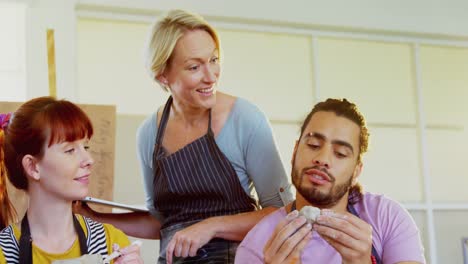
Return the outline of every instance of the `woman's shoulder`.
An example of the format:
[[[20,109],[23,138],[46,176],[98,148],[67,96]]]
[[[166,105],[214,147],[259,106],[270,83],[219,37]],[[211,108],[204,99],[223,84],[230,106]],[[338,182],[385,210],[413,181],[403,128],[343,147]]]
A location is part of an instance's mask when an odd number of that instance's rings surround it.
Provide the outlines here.
[[[227,111],[233,121],[242,122],[258,121],[260,119],[265,119],[266,115],[262,112],[258,106],[246,99],[225,94],[222,94],[219,99],[219,105],[222,105],[226,108],[223,110]]]
[[[19,253],[18,242],[21,235],[17,224],[11,224],[0,231],[0,263],[17,263],[19,257]]]
[[[0,230],[0,241],[7,238],[7,237],[19,239],[19,238],[21,235],[21,233],[20,222],[16,223],[13,223],[5,227],[4,229]]]
[[[87,217],[80,215],[76,214],[79,222],[87,238],[88,244],[90,247],[104,249],[101,247],[105,244],[107,248],[107,252],[112,252],[112,245],[115,243],[122,247],[127,247],[130,243],[128,238],[122,231],[111,224],[99,222]]]
[[[5,241],[6,238],[12,238],[16,236],[18,234],[14,234],[20,232],[18,228],[17,228],[15,224],[10,224],[0,231],[0,241]]]
[[[145,117],[139,126],[139,129],[148,129],[152,127],[156,126],[157,121],[156,123],[157,112],[154,112]]]
[[[216,103],[213,109],[214,113],[221,113],[222,115],[226,115],[230,113],[236,103],[237,99],[237,97],[227,94],[221,92],[217,92],[216,95]]]
[[[13,224],[6,227],[0,231],[0,263],[17,263],[19,257],[19,253],[18,242],[20,234],[16,234],[19,232],[14,224]]]
[[[128,237],[122,231],[111,224],[98,222],[90,218],[81,215],[77,215],[79,222],[87,237],[89,236],[88,231],[91,231],[91,236],[97,238],[102,237],[103,234],[106,234],[107,237],[112,240],[124,241],[126,246],[128,241]]]
[[[141,123],[138,127],[137,132],[137,137],[141,139],[142,138],[147,138],[148,136],[152,137],[156,131],[157,127],[157,122],[156,117],[157,119],[157,112],[153,112],[153,113],[147,116]]]

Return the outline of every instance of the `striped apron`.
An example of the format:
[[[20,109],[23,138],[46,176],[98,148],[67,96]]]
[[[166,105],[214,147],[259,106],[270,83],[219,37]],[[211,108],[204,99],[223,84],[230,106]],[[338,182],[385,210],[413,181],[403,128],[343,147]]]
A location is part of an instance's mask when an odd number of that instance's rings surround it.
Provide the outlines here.
[[[165,130],[168,120],[173,97],[169,97],[163,112],[156,137],[153,155],[154,179],[154,206],[163,215],[161,234],[161,242],[159,263],[166,263],[166,247],[175,233],[206,218],[224,215],[232,215],[256,210],[257,204],[255,200],[245,193],[236,173],[230,162],[217,146],[211,126],[211,109],[210,109],[207,133],[169,156],[162,145]],[[173,257],[173,263],[234,263],[234,257],[238,242],[216,238],[198,250],[196,257],[182,258]]]

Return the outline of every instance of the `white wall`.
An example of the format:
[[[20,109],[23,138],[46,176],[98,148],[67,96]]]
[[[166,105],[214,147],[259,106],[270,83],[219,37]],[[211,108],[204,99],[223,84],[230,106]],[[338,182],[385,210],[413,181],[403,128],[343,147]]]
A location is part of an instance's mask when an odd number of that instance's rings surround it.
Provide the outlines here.
[[[222,0],[168,0],[164,1],[146,0],[79,0],[78,5],[97,5],[105,7],[115,7],[133,9],[145,9],[148,13],[152,10],[166,10],[174,8],[185,8],[207,16],[240,19],[264,20],[283,23],[297,23],[307,25],[341,27],[350,28],[438,34],[468,37],[468,2],[463,0],[395,0],[391,1],[381,0],[338,1],[308,0],[285,1],[281,0],[238,0],[234,1]]]
[[[75,0],[64,1],[50,0],[31,0],[25,2],[28,3],[27,18],[27,24],[26,28],[27,32],[26,62],[27,70],[27,98],[49,94],[46,36],[47,29],[53,29],[55,37],[55,54],[56,76],[57,96],[63,98],[75,99],[75,95],[76,57],[75,40],[76,30],[75,31],[76,18],[74,9],[75,5]]]
[[[56,46],[57,96],[72,99],[77,99],[76,81],[76,11],[104,10],[128,14],[137,13],[141,16],[153,17],[163,11],[174,8],[182,8],[192,10],[206,16],[211,21],[219,20],[226,22],[235,21],[245,23],[268,24],[278,24],[292,27],[313,28],[323,28],[334,31],[351,31],[358,32],[377,31],[383,34],[401,34],[405,33],[437,35],[456,40],[468,41],[468,1],[458,0],[437,0],[429,1],[419,0],[407,1],[403,0],[391,1],[376,0],[345,1],[296,0],[298,1],[262,0],[253,1],[247,0],[228,1],[210,0],[170,0],[164,1],[137,0],[16,0],[28,4],[26,29],[27,33],[26,50],[27,98],[48,94],[47,63],[45,36],[47,28],[55,29]],[[11,0],[0,0],[0,2],[15,2]]]
[[[23,101],[26,97],[26,59],[25,50],[26,36],[25,32],[26,24],[26,4],[22,3],[19,4],[10,2],[0,2],[0,82],[0,100],[7,101]]]

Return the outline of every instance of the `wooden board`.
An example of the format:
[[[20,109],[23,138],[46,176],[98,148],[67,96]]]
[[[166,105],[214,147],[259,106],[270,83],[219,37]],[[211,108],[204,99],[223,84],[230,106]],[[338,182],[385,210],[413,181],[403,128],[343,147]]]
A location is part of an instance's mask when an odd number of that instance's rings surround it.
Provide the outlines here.
[[[89,195],[100,199],[113,200],[114,172],[115,146],[115,127],[116,113],[115,106],[105,105],[94,105],[78,104],[87,114],[90,118],[94,129],[94,134],[90,142],[90,151],[95,162],[92,171],[90,182],[90,190]],[[10,196],[20,218],[22,218],[27,208],[28,198],[26,193],[16,189],[9,184],[8,188]],[[0,113],[14,112],[22,103],[17,102],[0,102]],[[91,205],[95,209],[104,212],[110,212],[111,208],[104,206],[99,206]]]

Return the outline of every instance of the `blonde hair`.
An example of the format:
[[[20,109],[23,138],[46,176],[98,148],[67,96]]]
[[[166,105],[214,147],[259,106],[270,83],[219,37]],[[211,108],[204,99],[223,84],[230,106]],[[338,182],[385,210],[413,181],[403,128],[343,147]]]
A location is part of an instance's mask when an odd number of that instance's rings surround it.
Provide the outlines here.
[[[195,30],[199,29],[204,30],[211,35],[215,43],[218,53],[218,58],[220,55],[220,41],[216,31],[204,18],[197,14],[182,10],[171,10],[164,18],[158,21],[152,26],[146,50],[146,66],[152,78],[156,80],[167,92],[167,88],[155,78],[164,72],[173,53],[178,40],[183,36],[186,31]]]

